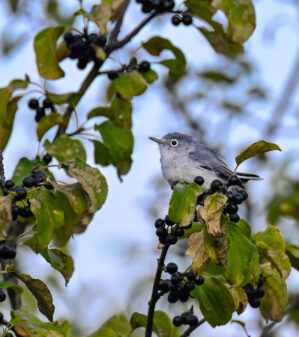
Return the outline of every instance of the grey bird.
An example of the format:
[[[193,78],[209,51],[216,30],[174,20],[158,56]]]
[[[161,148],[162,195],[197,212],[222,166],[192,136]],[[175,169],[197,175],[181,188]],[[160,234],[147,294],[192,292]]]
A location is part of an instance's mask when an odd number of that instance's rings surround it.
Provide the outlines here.
[[[193,182],[195,177],[200,176],[204,179],[203,189],[205,190],[209,189],[210,185],[213,180],[218,179],[225,183],[227,182],[229,176],[233,175],[233,172],[226,163],[223,157],[215,151],[200,143],[198,140],[191,136],[177,132],[167,134],[160,139],[152,137],[148,138],[158,143],[160,149],[162,173],[165,179],[171,184],[180,181],[189,183]],[[262,180],[258,175],[246,173],[242,173],[236,172],[242,182],[246,182],[249,180]]]

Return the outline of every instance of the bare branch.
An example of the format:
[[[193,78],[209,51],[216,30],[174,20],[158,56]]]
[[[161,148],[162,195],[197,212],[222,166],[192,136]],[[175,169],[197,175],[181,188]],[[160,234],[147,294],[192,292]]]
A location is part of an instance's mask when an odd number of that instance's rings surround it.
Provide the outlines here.
[[[130,0],[125,0],[125,1],[117,19],[116,22],[115,26],[110,36],[108,41],[108,45],[111,45],[117,41],[118,36],[120,32],[121,27],[123,20],[125,14],[127,9],[130,2]]]

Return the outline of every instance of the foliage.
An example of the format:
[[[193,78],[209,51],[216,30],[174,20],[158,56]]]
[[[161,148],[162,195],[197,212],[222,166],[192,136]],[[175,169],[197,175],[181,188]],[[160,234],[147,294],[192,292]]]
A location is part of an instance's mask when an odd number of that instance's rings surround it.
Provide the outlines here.
[[[74,272],[74,260],[67,250],[67,244],[72,236],[84,232],[97,211],[104,205],[108,191],[108,184],[100,169],[86,163],[86,146],[77,138],[86,132],[85,123],[92,122],[93,138],[88,140],[94,145],[94,163],[101,166],[114,165],[120,180],[131,168],[134,145],[134,135],[132,130],[133,98],[142,95],[160,76],[154,69],[143,70],[135,57],[120,69],[101,72],[100,68],[114,51],[124,47],[156,15],[163,15],[164,11],[154,11],[130,34],[118,41],[119,28],[127,7],[126,0],[106,0],[86,11],[81,0],[80,7],[68,21],[59,18],[56,6],[48,8],[60,25],[43,28],[34,38],[34,48],[38,73],[44,80],[56,80],[68,75],[63,69],[61,62],[71,54],[66,35],[61,38],[76,15],[96,24],[102,36],[106,33],[110,24],[116,23],[105,45],[97,46],[86,28],[78,36],[91,46],[91,55],[86,56],[86,62],[93,62],[92,68],[78,91],[62,93],[48,92],[46,83],[42,92],[45,100],[49,100],[49,107],[44,103],[42,115],[37,118],[36,137],[49,156],[55,158],[55,167],[63,170],[72,181],[62,184],[56,180],[52,167],[45,159],[38,157],[34,159],[21,158],[16,166],[12,179],[19,187],[22,183],[26,188],[26,196],[20,199],[15,188],[5,193],[4,176],[0,177],[0,183],[3,195],[0,199],[0,238],[16,245],[23,244],[42,256],[51,267],[62,275],[67,285]],[[196,286],[190,293],[197,301],[204,319],[213,327],[227,324],[235,311],[240,315],[246,308],[250,300],[244,289],[249,284],[258,289],[260,274],[264,279],[265,296],[261,300],[260,312],[266,321],[280,322],[285,314],[288,301],[286,282],[292,267],[298,269],[299,247],[286,243],[276,226],[280,216],[290,216],[298,221],[298,183],[291,193],[272,202],[269,211],[269,226],[263,231],[251,235],[251,227],[244,219],[234,222],[224,213],[228,198],[224,193],[211,193],[198,208],[200,198],[205,195],[199,184],[179,182],[174,188],[169,204],[168,221],[176,224],[183,232],[182,238],[188,238],[188,248],[185,253],[191,258],[191,267],[195,274],[204,276],[204,284]],[[215,52],[233,58],[244,51],[243,43],[247,41],[255,29],[255,11],[251,0],[185,0],[186,10],[176,12],[183,16],[192,14],[196,20],[194,26],[206,39]],[[29,275],[20,273],[13,265],[7,265],[3,273],[15,280],[20,280],[36,300],[38,309],[50,322],[44,323],[21,308],[11,311],[11,319],[6,325],[21,336],[70,336],[70,325],[66,322],[52,322],[55,308],[50,290],[44,282]],[[139,328],[148,328],[147,324],[151,318],[153,322],[151,329],[160,337],[179,337],[179,329],[173,326],[168,314],[153,309],[152,316],[134,312],[130,319],[124,314],[114,315],[89,337],[126,337]],[[11,137],[19,100],[25,97],[34,83],[26,74],[24,79],[15,79],[0,90],[0,149],[2,153]],[[155,59],[155,63],[167,67],[171,81],[175,82],[186,75],[187,62],[183,51],[169,40],[160,36],[153,36],[140,46]],[[72,133],[67,132],[72,113],[94,79],[104,74],[110,75],[107,106],[94,107],[88,114],[85,122]],[[251,145],[236,158],[237,167],[246,160],[269,151],[281,150],[278,145],[261,140]],[[236,80],[220,72],[208,71],[201,74],[203,78],[219,82],[232,83]],[[0,287],[8,289],[16,296],[22,294],[23,287],[3,280]],[[30,217],[19,214],[14,218],[12,210],[14,206],[20,208],[29,207]],[[213,18],[218,10],[222,11],[228,22],[227,28]],[[43,175],[41,182],[25,186],[23,178]],[[22,222],[25,230],[16,237],[11,229]],[[164,51],[172,53],[173,57],[164,59]],[[52,109],[49,114],[44,113],[46,109]],[[47,134],[51,136],[41,142]],[[163,249],[171,245],[166,242]]]

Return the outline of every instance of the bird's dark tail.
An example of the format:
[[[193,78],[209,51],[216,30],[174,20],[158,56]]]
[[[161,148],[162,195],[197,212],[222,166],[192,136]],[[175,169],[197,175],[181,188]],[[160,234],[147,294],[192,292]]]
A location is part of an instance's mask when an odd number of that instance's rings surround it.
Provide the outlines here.
[[[262,180],[264,179],[259,176],[255,174],[248,173],[244,173],[236,172],[237,176],[238,175],[242,182],[246,182],[250,180]]]

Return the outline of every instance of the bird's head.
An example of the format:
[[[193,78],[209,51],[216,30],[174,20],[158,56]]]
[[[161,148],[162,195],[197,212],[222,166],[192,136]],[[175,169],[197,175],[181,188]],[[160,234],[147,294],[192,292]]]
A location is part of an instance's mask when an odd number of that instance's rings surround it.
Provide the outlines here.
[[[187,154],[192,148],[194,143],[194,139],[190,136],[176,132],[172,132],[174,133],[169,133],[165,135],[160,139],[152,137],[148,138],[159,144],[161,154],[166,152],[175,154],[176,153],[183,153]]]

